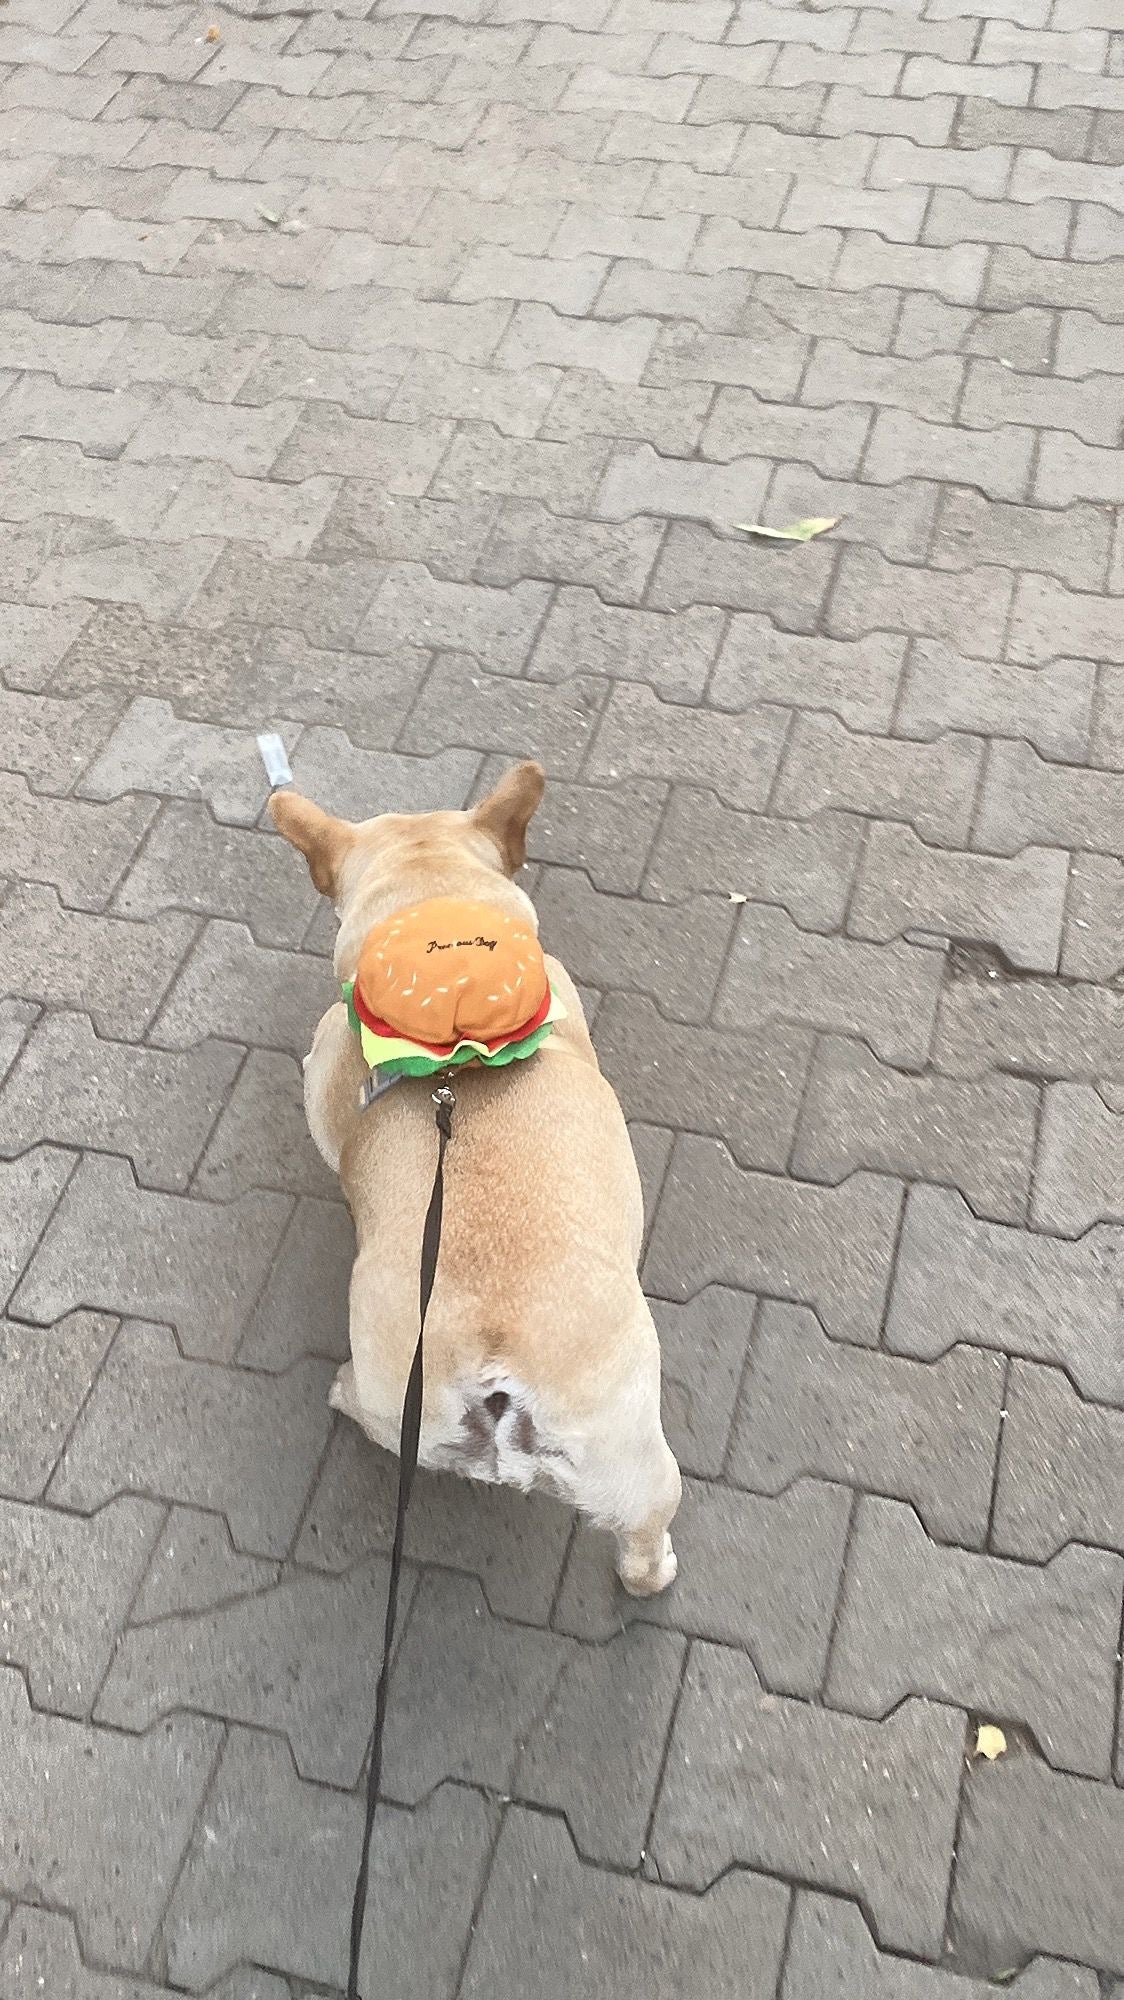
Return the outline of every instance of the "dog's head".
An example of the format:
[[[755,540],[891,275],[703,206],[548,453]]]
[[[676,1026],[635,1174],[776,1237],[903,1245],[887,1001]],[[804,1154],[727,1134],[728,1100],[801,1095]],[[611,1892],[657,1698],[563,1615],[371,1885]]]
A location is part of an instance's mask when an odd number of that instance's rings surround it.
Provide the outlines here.
[[[405,904],[435,896],[457,895],[488,902],[535,921],[530,900],[512,879],[525,862],[527,828],[544,792],[544,772],[536,762],[524,762],[507,773],[492,793],[471,810],[383,815],[356,823],[336,818],[294,791],[279,791],[270,798],[270,811],[280,833],[305,856],[314,885],[333,902],[341,922],[334,961],[340,976],[351,976],[364,937],[373,925]]]

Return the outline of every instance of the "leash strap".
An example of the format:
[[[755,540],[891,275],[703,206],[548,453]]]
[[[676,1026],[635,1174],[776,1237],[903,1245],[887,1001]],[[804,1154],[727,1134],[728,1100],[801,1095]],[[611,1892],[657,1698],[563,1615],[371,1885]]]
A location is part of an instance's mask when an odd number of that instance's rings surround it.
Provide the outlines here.
[[[386,1712],[404,1547],[407,1511],[419,1455],[424,1365],[423,1349],[425,1320],[435,1280],[440,1245],[443,1209],[445,1152],[452,1135],[452,1115],[456,1097],[446,1081],[433,1092],[438,1140],[437,1165],[423,1232],[420,1272],[420,1317],[418,1338],[406,1387],[401,1421],[396,1516],[388,1585],[382,1660],[378,1682],[367,1784],[363,1840],[352,1909],[347,2000],[359,2000],[359,1966],[367,1897],[370,1849],[381,1778]]]

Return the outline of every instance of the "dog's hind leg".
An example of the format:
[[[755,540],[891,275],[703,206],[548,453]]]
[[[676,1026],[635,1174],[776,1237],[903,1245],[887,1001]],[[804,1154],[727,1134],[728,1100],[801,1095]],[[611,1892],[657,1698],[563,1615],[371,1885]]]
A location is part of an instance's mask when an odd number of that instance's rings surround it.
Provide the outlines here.
[[[326,1011],[316,1028],[310,1053],[304,1060],[304,1094],[307,1123],[318,1152],[332,1171],[338,1173],[342,1151],[362,1115],[358,1096],[367,1074],[358,1039],[349,1028],[346,1005],[338,1002]]]

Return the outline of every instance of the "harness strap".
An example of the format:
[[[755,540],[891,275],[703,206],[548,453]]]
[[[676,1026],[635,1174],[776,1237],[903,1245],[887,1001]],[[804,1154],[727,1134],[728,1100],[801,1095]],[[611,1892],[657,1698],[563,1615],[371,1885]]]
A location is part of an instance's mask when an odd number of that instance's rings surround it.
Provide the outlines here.
[[[370,1849],[381,1778],[385,1721],[405,1538],[406,1516],[419,1454],[424,1366],[423,1346],[425,1321],[435,1279],[440,1246],[443,1209],[445,1152],[452,1135],[453,1092],[445,1081],[433,1093],[439,1152],[423,1233],[420,1272],[420,1312],[419,1333],[406,1387],[401,1421],[396,1516],[389,1575],[382,1659],[377,1688],[367,1785],[364,1830],[352,1909],[347,2000],[359,2000],[359,1965],[367,1897]]]

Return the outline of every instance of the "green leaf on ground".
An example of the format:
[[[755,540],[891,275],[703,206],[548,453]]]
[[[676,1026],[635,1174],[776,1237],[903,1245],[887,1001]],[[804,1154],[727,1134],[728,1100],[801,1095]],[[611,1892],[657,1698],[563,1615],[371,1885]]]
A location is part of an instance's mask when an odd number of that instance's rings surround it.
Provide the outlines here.
[[[836,526],[840,517],[805,519],[780,528],[771,527],[760,523],[736,524],[737,531],[769,539],[802,543],[807,542],[827,532]]]

